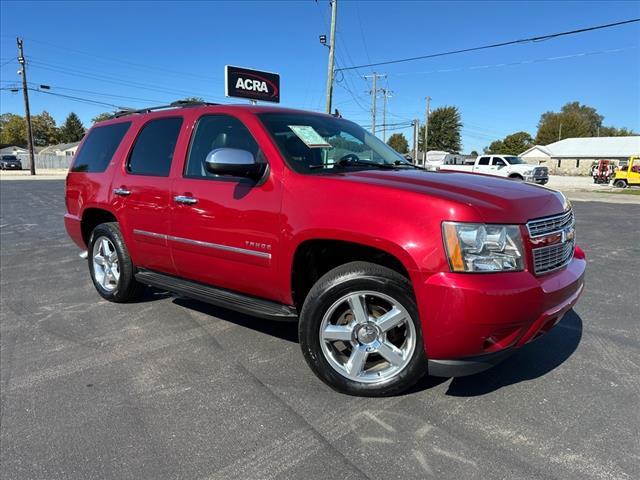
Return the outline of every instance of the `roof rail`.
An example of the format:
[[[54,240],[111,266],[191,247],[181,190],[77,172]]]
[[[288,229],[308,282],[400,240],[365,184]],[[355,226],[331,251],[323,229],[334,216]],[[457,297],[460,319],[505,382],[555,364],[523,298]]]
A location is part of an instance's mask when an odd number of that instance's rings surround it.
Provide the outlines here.
[[[143,113],[148,113],[153,111],[166,109],[177,108],[182,108],[199,106],[214,105],[218,105],[220,104],[201,101],[178,100],[166,105],[148,107],[141,109],[125,109],[118,111],[113,114],[112,118],[118,118],[129,115]]]

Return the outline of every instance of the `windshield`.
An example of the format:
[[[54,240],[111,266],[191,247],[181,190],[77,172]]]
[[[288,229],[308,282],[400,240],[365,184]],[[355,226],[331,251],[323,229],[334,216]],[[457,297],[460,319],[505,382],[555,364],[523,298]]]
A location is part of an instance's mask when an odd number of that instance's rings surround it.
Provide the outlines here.
[[[14,161],[18,160],[16,156],[8,155],[4,155],[6,156],[2,156],[2,158],[3,160]]]
[[[275,140],[281,152],[292,169],[302,173],[315,173],[344,171],[348,169],[377,168],[400,168],[413,167],[410,163],[394,150],[376,137],[354,123],[346,120],[322,115],[289,113],[265,113],[258,115],[262,122]]]
[[[512,165],[519,164],[525,164],[526,162],[522,159],[520,157],[514,156],[506,156],[508,157],[504,157],[507,162]]]

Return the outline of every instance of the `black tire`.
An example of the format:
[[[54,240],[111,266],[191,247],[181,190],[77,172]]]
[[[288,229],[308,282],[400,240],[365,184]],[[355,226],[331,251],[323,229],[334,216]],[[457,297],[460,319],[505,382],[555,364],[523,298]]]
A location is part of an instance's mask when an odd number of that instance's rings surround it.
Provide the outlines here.
[[[521,176],[516,174],[514,175],[510,175],[508,178],[512,180],[519,181],[524,181],[524,178]]]
[[[101,296],[108,301],[120,303],[130,301],[140,297],[144,290],[144,286],[136,281],[134,276],[135,272],[135,267],[132,262],[120,231],[118,223],[114,222],[100,224],[96,227],[91,234],[88,249],[88,262],[91,279],[96,289]],[[113,289],[107,289],[97,280],[93,258],[94,247],[97,241],[105,237],[108,239],[115,248],[117,255],[119,271],[119,277],[117,283]]]
[[[614,182],[613,186],[617,188],[626,188],[627,184],[625,180],[619,179]]]
[[[409,280],[395,271],[375,264],[364,262],[351,262],[331,270],[319,279],[312,288],[304,302],[299,321],[299,334],[300,344],[305,360],[316,375],[324,382],[337,391],[352,395],[378,397],[398,394],[415,384],[427,371],[427,362],[420,322],[411,284]],[[409,315],[408,321],[413,323],[415,337],[415,345],[412,355],[408,350],[406,358],[409,362],[392,377],[379,383],[368,383],[352,380],[337,371],[330,363],[322,349],[320,337],[320,330],[325,313],[343,297],[352,292],[369,291],[383,294],[397,302]],[[408,322],[404,328],[409,328]]]

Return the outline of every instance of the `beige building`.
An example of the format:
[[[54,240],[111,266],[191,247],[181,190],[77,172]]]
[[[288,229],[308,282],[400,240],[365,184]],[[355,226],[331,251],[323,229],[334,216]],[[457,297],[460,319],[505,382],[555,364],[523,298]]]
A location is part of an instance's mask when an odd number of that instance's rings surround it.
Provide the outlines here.
[[[640,154],[640,136],[628,136],[624,137],[604,137],[570,138],[561,140],[545,146],[538,145],[534,146],[522,153],[520,157],[528,163],[538,165],[538,164],[548,166],[550,174],[580,175],[589,175],[594,162],[601,159],[625,161],[631,156]]]

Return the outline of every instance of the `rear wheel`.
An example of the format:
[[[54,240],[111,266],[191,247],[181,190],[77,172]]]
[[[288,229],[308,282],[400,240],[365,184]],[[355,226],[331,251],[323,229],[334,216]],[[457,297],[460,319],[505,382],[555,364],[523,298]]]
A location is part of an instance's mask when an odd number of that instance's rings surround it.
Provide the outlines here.
[[[317,281],[306,298],[300,317],[299,330],[300,344],[306,361],[317,376],[334,389],[347,394],[369,396],[383,396],[396,394],[408,388],[420,379],[426,371],[426,359],[421,329],[410,282],[403,276],[394,271],[381,266],[364,262],[352,262],[330,271]]]
[[[627,184],[625,180],[619,179],[614,182],[613,186],[619,188],[626,188]]]
[[[93,231],[89,243],[88,258],[90,274],[94,285],[99,294],[107,300],[114,302],[124,302],[135,299],[142,294],[144,287],[135,280],[134,276],[135,268],[127,251],[117,222],[99,224]]]

